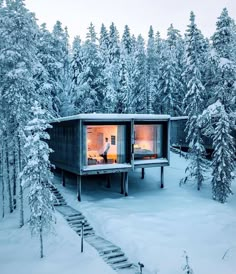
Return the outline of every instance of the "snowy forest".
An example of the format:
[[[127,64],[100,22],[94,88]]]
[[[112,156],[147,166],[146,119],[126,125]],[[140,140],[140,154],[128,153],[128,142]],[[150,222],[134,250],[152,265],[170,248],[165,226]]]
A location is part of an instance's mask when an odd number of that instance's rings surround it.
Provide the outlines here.
[[[191,178],[195,179],[198,191],[203,185],[205,171],[212,165],[212,198],[222,203],[227,201],[228,196],[232,194],[231,183],[234,177],[235,144],[231,132],[235,128],[236,114],[236,25],[234,19],[230,17],[225,7],[217,19],[215,33],[210,37],[204,37],[197,25],[197,17],[191,11],[189,22],[186,22],[186,31],[184,35],[171,24],[167,31],[167,35],[165,39],[150,25],[147,42],[141,35],[135,37],[127,24],[124,28],[124,32],[120,35],[114,22],[109,26],[102,25],[98,34],[93,23],[89,25],[85,42],[76,36],[71,46],[67,28],[60,22],[56,22],[52,31],[48,30],[46,24],[38,25],[35,15],[27,9],[23,0],[0,0],[0,171],[0,177],[2,217],[19,209],[19,221],[21,228],[24,224],[24,206],[30,208],[30,224],[33,232],[41,234],[44,229],[49,229],[53,220],[53,201],[47,185],[51,182],[52,175],[49,157],[51,151],[47,144],[48,135],[46,129],[50,127],[49,121],[53,118],[83,113],[133,113],[166,114],[173,116],[188,116],[186,131],[190,149],[191,160],[181,184],[186,182]],[[213,140],[213,152],[211,161],[206,162],[205,157],[206,153],[203,143],[202,136],[210,136]],[[24,194],[28,194],[28,205],[24,205]]]

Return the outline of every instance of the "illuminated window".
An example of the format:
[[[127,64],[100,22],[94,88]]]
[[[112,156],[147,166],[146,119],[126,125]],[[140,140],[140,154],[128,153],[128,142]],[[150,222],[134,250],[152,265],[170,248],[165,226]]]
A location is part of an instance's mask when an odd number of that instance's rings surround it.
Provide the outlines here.
[[[137,160],[147,160],[161,158],[163,157],[163,146],[162,142],[163,138],[163,126],[161,125],[135,125],[135,134],[134,155],[134,159]]]
[[[86,143],[86,149],[84,157],[84,164],[86,165],[111,164],[126,163],[126,145],[125,138],[126,134],[125,125],[87,125],[84,132],[85,134],[84,139]]]

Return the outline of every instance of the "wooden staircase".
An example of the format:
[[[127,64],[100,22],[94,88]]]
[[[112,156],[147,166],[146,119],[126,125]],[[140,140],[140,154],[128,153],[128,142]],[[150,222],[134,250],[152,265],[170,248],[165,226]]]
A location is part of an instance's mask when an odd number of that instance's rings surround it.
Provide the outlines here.
[[[54,201],[55,208],[63,215],[65,219],[73,230],[79,235],[81,235],[82,226],[82,222],[84,222],[84,238],[86,241],[88,243],[96,249],[105,262],[109,265],[115,270],[120,273],[126,274],[136,274],[140,273],[138,270],[138,266],[130,262],[127,257],[121,249],[121,248],[115,245],[109,241],[101,237],[96,235],[94,230],[92,226],[90,225],[88,221],[82,213],[67,205],[67,204],[64,198],[58,190],[54,185],[48,184],[48,186],[55,198]]]

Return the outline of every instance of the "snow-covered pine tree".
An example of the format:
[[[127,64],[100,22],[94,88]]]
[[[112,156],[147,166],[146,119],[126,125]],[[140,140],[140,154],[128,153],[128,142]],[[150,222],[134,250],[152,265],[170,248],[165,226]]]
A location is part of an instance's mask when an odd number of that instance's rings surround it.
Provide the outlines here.
[[[4,137],[3,142],[3,153],[5,161],[5,180],[9,195],[8,202],[11,212],[13,208],[11,198],[13,190],[13,201],[16,197],[16,190],[20,189],[20,200],[23,201],[20,183],[17,184],[17,175],[19,172],[20,163],[21,159],[16,155],[20,155],[20,143],[21,133],[29,116],[29,106],[33,100],[38,99],[37,82],[38,69],[40,65],[37,55],[37,45],[38,27],[34,15],[27,10],[23,0],[8,0],[1,9],[0,40],[0,52],[1,50],[0,61],[1,66],[0,75],[0,92],[2,99],[2,105],[3,119],[5,126],[3,133]],[[23,226],[23,220],[21,216],[19,225]],[[23,206],[19,212],[23,212]],[[22,201],[19,205],[23,205]]]
[[[187,140],[189,144],[191,156],[191,161],[186,170],[187,174],[188,173],[183,182],[186,182],[188,179],[193,178],[197,181],[197,189],[200,190],[204,177],[205,166],[204,162],[205,150],[202,139],[202,135],[201,124],[198,119],[199,115],[202,113],[204,104],[203,100],[203,96],[205,89],[201,81],[201,69],[202,36],[200,32],[195,23],[195,16],[193,12],[191,12],[190,17],[190,24],[188,27],[186,35],[186,69],[185,74],[188,73],[187,92],[184,101],[185,108],[185,112],[188,116],[186,127],[187,135]]]
[[[221,57],[231,59],[233,52],[233,42],[234,38],[233,33],[233,19],[229,16],[228,11],[226,8],[224,8],[216,23],[216,31],[212,37],[213,46],[216,50],[217,52],[221,54]]]
[[[125,52],[129,55],[132,51],[132,47],[133,45],[131,36],[129,27],[127,26],[129,25],[125,25],[125,27],[121,42],[122,44],[123,50],[125,50]]]
[[[75,106],[78,112],[86,113],[99,112],[104,112],[104,91],[106,88],[106,80],[104,76],[104,65],[97,43],[97,39],[95,29],[92,23],[88,29],[87,38],[86,42],[82,45],[81,49],[81,53],[78,57],[76,62],[79,64],[78,68],[78,72],[76,72],[77,78],[74,82],[76,81],[77,85],[75,87]],[[81,105],[81,99],[84,102]]]
[[[109,37],[108,32],[104,24],[102,24],[100,32],[99,44],[99,48],[104,64],[108,64],[109,62]]]
[[[182,113],[182,107],[179,100],[182,96],[183,99],[184,88],[182,83],[180,79],[181,71],[179,65],[176,47],[173,45],[169,47],[169,44],[165,44],[165,48],[162,52],[161,56],[162,58],[162,62],[160,66],[160,71],[158,79],[158,88],[160,107],[160,113],[170,114],[172,116],[176,116]]]
[[[61,21],[57,21],[53,28],[52,35],[52,40],[48,42],[50,42],[49,48],[52,62],[48,64],[48,68],[50,72],[49,76],[51,80],[52,88],[52,94],[53,106],[55,113],[59,116],[63,115],[67,115],[69,113],[63,113],[63,110],[61,108],[65,100],[70,102],[71,90],[71,81],[72,77],[71,77],[69,64],[70,64],[68,35],[67,28],[63,29]]]
[[[224,203],[229,195],[232,194],[231,183],[233,176],[235,149],[232,139],[232,126],[235,125],[235,107],[236,89],[235,85],[236,81],[236,63],[234,58],[233,49],[234,40],[233,21],[228,14],[227,9],[224,8],[216,24],[217,28],[212,38],[213,42],[216,63],[218,64],[215,77],[214,97],[213,98],[215,102],[206,110],[206,112],[210,118],[209,119],[214,121],[213,127],[213,150],[214,148],[213,159],[212,186],[212,192],[213,198],[223,203]]]
[[[215,50],[215,57],[218,62],[218,74],[216,75],[218,82],[216,86],[216,100],[221,96],[221,103],[224,105],[226,113],[227,112],[229,116],[231,113],[236,111],[236,90],[235,86],[236,76],[236,61],[234,58],[234,52],[233,47],[235,42],[234,40],[235,36],[234,29],[234,23],[233,19],[229,17],[226,7],[222,12],[216,24],[217,28],[212,38],[213,46]]]
[[[136,76],[134,92],[135,96],[133,102],[133,107],[134,113],[147,113],[147,91],[146,93],[147,85],[147,62],[145,48],[145,42],[141,35],[139,35],[137,39],[135,52],[136,68]]]
[[[118,112],[121,113],[134,113],[135,111],[136,95],[137,77],[136,54],[135,55],[136,46],[136,42],[135,37],[131,37],[129,28],[126,24],[125,28],[121,43],[121,56],[120,60],[121,64],[121,81],[120,83],[121,87],[117,95],[117,104],[120,106]]]
[[[151,25],[149,31],[148,35],[147,52],[147,90],[146,88],[147,94],[147,113],[153,113],[153,96],[155,93],[156,76],[157,58],[155,44],[154,32],[152,27]]]
[[[46,122],[47,112],[41,108],[38,102],[35,102],[31,109],[32,113],[32,120],[29,121],[24,130],[26,138],[24,147],[25,163],[26,163],[21,175],[22,181],[22,186],[29,188],[28,198],[30,209],[30,218],[29,222],[32,234],[39,236],[40,242],[40,256],[42,259],[44,255],[43,240],[43,235],[52,229],[52,224],[54,220],[54,213],[53,198],[48,186],[51,182],[52,177],[51,168],[51,164],[49,160],[49,155],[52,151],[46,142],[50,137],[46,131],[46,129],[52,127]]]
[[[109,62],[106,66],[105,71],[105,77],[107,80],[107,86],[106,93],[104,99],[104,103],[106,108],[105,112],[119,112],[119,104],[118,100],[120,96],[118,94],[121,90],[121,69],[122,67],[120,59],[121,52],[120,45],[119,36],[119,32],[113,22],[110,26],[109,31],[109,39],[108,50]]]
[[[38,83],[37,81],[40,97],[43,98],[41,104],[42,108],[47,109],[52,116],[58,116],[58,112],[56,111],[57,107],[55,105],[59,105],[59,99],[54,96],[55,92],[54,90],[56,85],[55,81],[54,70],[56,66],[55,64],[57,61],[55,57],[53,45],[53,37],[51,33],[46,29],[46,24],[42,24],[40,27],[37,43],[37,55],[43,68],[42,72],[38,76]]]
[[[185,96],[186,92],[186,86],[182,76],[184,69],[184,41],[181,36],[179,30],[174,28],[173,24],[171,24],[167,31],[167,37],[166,41],[169,46],[169,51],[170,49],[173,54],[175,60],[176,58],[176,64],[174,65],[176,69],[175,72],[175,77],[177,81],[180,85],[180,87],[175,93],[175,102],[176,100],[175,107],[175,111],[174,116],[183,115],[183,100]]]
[[[212,191],[213,199],[217,200],[223,204],[227,199],[230,194],[233,194],[231,188],[231,182],[235,176],[233,172],[235,167],[234,162],[235,150],[233,137],[230,134],[230,120],[228,115],[225,110],[223,104],[219,103],[217,114],[217,119],[214,136],[213,137],[213,146],[214,150],[213,155],[213,160],[212,164],[213,168],[212,175]]]
[[[109,48],[108,46],[109,52],[109,61],[112,65],[112,63],[117,63],[119,62],[120,54],[120,48],[119,33],[114,23],[112,22],[111,26],[110,24],[109,35]]]

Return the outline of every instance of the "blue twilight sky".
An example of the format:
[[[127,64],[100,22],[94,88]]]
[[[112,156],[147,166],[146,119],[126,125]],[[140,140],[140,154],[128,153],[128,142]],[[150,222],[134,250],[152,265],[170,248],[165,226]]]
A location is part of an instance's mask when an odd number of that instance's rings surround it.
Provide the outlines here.
[[[204,35],[210,37],[215,30],[215,23],[223,8],[227,6],[230,16],[236,20],[236,0],[115,0],[26,0],[26,7],[35,13],[39,23],[46,22],[50,31],[57,20],[61,21],[63,25],[68,27],[69,33],[72,40],[75,35],[79,35],[84,40],[90,21],[96,26],[96,32],[99,33],[102,22],[108,27],[113,21],[122,35],[125,23],[130,27],[131,33],[137,35],[141,33],[146,40],[149,26],[152,25],[155,32],[159,30],[163,39],[166,35],[166,30],[172,22],[183,34],[189,21],[189,15],[191,10],[195,11],[197,25],[202,31]]]

